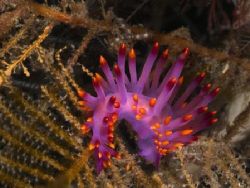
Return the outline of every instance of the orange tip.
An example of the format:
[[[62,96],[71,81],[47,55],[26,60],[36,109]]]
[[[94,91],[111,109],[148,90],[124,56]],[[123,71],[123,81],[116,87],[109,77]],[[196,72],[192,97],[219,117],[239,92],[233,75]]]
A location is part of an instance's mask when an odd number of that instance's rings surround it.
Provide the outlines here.
[[[193,116],[192,114],[187,114],[183,116],[183,121],[188,121],[192,120]]]
[[[151,98],[149,101],[149,105],[150,107],[154,107],[157,101],[157,99],[155,98]]]
[[[101,55],[99,58],[99,62],[101,66],[103,66],[107,64],[107,62],[105,58]]]
[[[191,134],[193,131],[192,129],[185,129],[187,130],[182,130],[181,133],[183,136]]]
[[[172,116],[167,116],[164,120],[164,125],[168,125],[170,122],[172,118]]]
[[[129,58],[131,59],[135,59],[136,57],[135,50],[132,48],[129,52]]]
[[[170,131],[166,131],[165,134],[166,136],[170,136],[172,133],[172,131],[168,130]]]

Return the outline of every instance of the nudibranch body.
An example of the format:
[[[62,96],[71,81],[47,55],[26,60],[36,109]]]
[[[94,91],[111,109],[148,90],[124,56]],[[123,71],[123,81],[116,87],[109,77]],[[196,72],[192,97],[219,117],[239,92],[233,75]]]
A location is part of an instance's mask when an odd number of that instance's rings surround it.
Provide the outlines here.
[[[211,91],[211,84],[205,84],[195,97],[190,97],[199,86],[205,76],[204,72],[200,73],[187,87],[177,100],[176,95],[182,84],[183,80],[181,73],[189,53],[188,48],[185,48],[165,76],[163,75],[164,65],[168,57],[168,50],[163,51],[162,55],[158,59],[159,44],[155,43],[145,62],[140,76],[138,76],[136,68],[136,57],[135,52],[132,48],[128,54],[128,64],[129,76],[125,74],[126,46],[121,44],[118,54],[118,62],[114,66],[112,71],[104,57],[100,56],[100,65],[104,74],[106,79],[97,74],[93,78],[93,85],[97,96],[95,97],[84,91],[79,91],[79,95],[82,99],[80,104],[90,108],[93,113],[82,126],[83,134],[91,130],[93,135],[89,147],[90,150],[94,150],[94,154],[97,162],[97,172],[99,172],[104,168],[110,166],[110,157],[119,157],[118,153],[114,150],[114,126],[117,120],[126,120],[130,124],[137,135],[137,140],[140,151],[140,155],[148,161],[157,166],[162,156],[197,139],[196,133],[204,129],[218,120],[212,116],[217,112],[208,112],[208,105],[219,92],[219,88],[216,88]],[[155,61],[157,63],[152,70]]]

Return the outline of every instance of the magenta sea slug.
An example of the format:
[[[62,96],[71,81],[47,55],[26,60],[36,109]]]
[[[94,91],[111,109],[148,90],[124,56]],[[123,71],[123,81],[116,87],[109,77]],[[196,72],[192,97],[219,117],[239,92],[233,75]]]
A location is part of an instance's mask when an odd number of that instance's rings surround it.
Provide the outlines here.
[[[211,84],[204,85],[194,97],[194,91],[200,88],[200,84],[205,76],[204,72],[198,74],[198,76],[186,87],[185,91],[176,98],[178,92],[182,84],[183,80],[181,73],[189,53],[189,49],[185,48],[177,59],[172,65],[166,75],[163,75],[164,65],[168,57],[168,50],[163,51],[162,55],[158,59],[159,44],[155,43],[147,58],[140,75],[138,75],[136,68],[136,54],[132,48],[128,54],[128,66],[129,76],[125,72],[126,50],[125,44],[121,44],[118,54],[118,62],[114,66],[112,71],[104,57],[100,56],[100,65],[105,76],[105,79],[98,74],[93,77],[93,86],[97,95],[96,97],[84,91],[79,91],[78,93],[82,100],[80,104],[88,108],[92,111],[92,116],[88,118],[82,126],[83,134],[91,130],[93,135],[89,147],[89,149],[94,151],[94,155],[96,159],[96,168],[98,173],[104,168],[110,166],[110,157],[119,157],[118,153],[114,150],[114,126],[116,121],[124,119],[128,122],[137,135],[137,141],[140,156],[158,167],[161,157],[178,148],[189,144],[197,139],[196,133],[208,127],[218,120],[212,116],[217,112],[209,112],[207,106],[219,92],[219,88],[211,89]],[[156,63],[153,70],[152,70],[154,63]]]

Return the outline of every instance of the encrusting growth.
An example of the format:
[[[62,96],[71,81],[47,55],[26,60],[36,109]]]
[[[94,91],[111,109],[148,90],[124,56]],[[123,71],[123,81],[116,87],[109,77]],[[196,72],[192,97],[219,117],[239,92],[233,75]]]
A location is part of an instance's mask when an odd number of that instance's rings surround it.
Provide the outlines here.
[[[93,135],[89,145],[89,149],[94,151],[97,164],[96,168],[98,173],[104,168],[110,166],[110,161],[111,157],[120,157],[114,149],[114,126],[117,121],[123,119],[129,122],[138,137],[137,141],[141,156],[158,167],[161,157],[171,152],[196,140],[197,138],[196,133],[208,127],[212,124],[217,122],[217,119],[213,117],[216,112],[209,112],[207,106],[219,92],[219,88],[216,88],[211,91],[211,84],[207,84],[200,89],[199,93],[190,100],[190,96],[196,91],[205,76],[204,72],[200,73],[187,87],[185,91],[176,100],[176,96],[183,82],[183,78],[181,73],[189,53],[189,49],[185,48],[165,76],[162,74],[164,65],[168,57],[168,50],[163,51],[162,55],[158,59],[159,44],[156,42],[148,56],[145,63],[140,76],[137,74],[136,65],[136,56],[135,52],[132,48],[128,54],[128,60],[129,76],[125,72],[126,48],[125,44],[121,44],[118,54],[118,62],[114,66],[112,71],[104,57],[100,55],[100,65],[105,75],[106,79],[97,74],[93,77],[93,86],[97,95],[96,97],[84,91],[77,91],[82,100],[79,104],[86,106],[92,110],[92,116],[88,118],[81,128],[84,134],[91,130]],[[152,70],[155,61],[156,63],[154,70]],[[159,78],[163,76],[163,79]]]

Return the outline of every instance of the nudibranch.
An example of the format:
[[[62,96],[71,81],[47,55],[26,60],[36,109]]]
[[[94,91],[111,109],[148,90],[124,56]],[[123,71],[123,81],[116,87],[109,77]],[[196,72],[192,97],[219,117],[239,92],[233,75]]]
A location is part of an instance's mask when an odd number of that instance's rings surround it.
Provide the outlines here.
[[[125,120],[130,124],[137,135],[137,142],[140,154],[143,158],[158,167],[161,157],[175,150],[192,142],[198,138],[196,133],[208,127],[218,121],[214,117],[215,111],[208,111],[208,105],[218,93],[220,89],[218,88],[211,89],[211,83],[200,87],[200,82],[206,77],[204,72],[199,73],[186,88],[184,92],[176,97],[179,90],[183,82],[183,78],[181,73],[189,53],[189,49],[185,48],[170,68],[166,75],[163,75],[164,67],[168,57],[168,50],[163,51],[162,55],[158,58],[159,44],[156,42],[148,55],[139,77],[136,67],[136,55],[134,49],[131,49],[128,54],[128,68],[129,76],[125,73],[126,49],[125,44],[121,44],[118,54],[118,61],[114,66],[112,71],[104,57],[100,56],[99,62],[102,70],[105,76],[105,80],[100,74],[96,74],[93,78],[93,86],[97,95],[94,96],[82,90],[77,92],[81,99],[80,104],[92,110],[92,115],[86,119],[86,121],[81,128],[84,134],[92,130],[92,138],[88,148],[94,151],[94,155],[96,159],[96,168],[98,173],[104,168],[110,166],[110,161],[111,157],[120,157],[115,150],[114,139],[114,125],[119,120]]]

